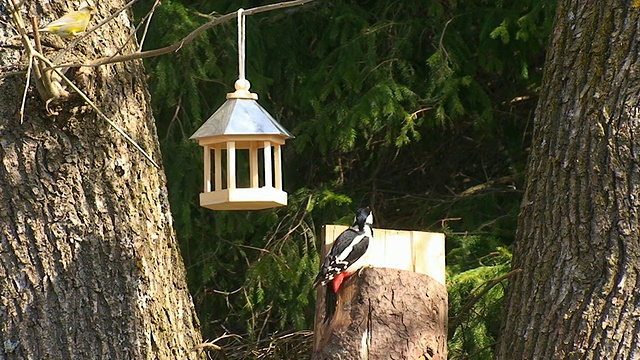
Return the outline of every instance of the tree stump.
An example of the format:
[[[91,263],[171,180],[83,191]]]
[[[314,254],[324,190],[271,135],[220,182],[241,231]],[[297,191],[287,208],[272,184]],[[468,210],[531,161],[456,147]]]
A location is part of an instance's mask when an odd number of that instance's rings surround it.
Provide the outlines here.
[[[312,360],[339,359],[345,360],[408,359],[417,360],[438,359],[443,360],[447,358],[447,331],[448,299],[444,279],[437,279],[422,273],[394,268],[373,267],[364,269],[359,273],[347,278],[337,295],[324,286],[320,287],[316,305],[315,334]],[[389,259],[394,251],[377,236],[382,231],[375,228],[374,252],[386,247],[386,254]],[[333,301],[336,307],[328,312],[333,314],[327,319],[327,308]],[[396,249],[403,249],[402,241],[395,237]],[[413,237],[404,237],[411,247],[415,247]],[[439,265],[434,268],[444,268],[444,258]],[[325,230],[327,238],[332,239],[330,232]],[[444,253],[444,236],[440,241]],[[438,270],[436,276],[444,275],[443,271]],[[414,256],[409,256],[412,262],[416,262]],[[438,257],[443,254],[431,255]],[[418,259],[418,263],[424,262]]]

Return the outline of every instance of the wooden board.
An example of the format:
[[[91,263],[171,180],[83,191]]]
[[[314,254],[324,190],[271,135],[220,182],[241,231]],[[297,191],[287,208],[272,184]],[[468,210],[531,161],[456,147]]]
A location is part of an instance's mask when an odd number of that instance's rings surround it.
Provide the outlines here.
[[[428,275],[445,286],[445,237],[443,233],[382,229],[373,228],[374,240],[370,242],[368,251],[369,261],[372,267],[400,269]],[[323,257],[331,246],[336,237],[347,228],[347,226],[337,225],[324,225],[324,233],[325,247],[322,252]]]
[[[211,210],[257,210],[287,205],[287,193],[281,190],[270,187],[262,187],[258,188],[240,188],[226,189],[204,193],[200,193],[200,205]]]

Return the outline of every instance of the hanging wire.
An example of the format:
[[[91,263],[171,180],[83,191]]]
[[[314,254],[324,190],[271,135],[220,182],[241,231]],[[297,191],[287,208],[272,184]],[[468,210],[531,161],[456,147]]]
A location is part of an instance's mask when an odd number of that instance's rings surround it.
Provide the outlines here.
[[[237,17],[238,23],[238,44],[239,66],[239,80],[245,80],[245,21],[244,8],[239,8]]]

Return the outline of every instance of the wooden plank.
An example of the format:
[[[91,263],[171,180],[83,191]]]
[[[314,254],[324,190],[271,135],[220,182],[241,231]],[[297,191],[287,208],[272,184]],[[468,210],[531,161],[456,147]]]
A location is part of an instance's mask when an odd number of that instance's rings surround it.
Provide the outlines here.
[[[384,257],[386,263],[381,267],[412,271],[413,269],[411,249],[411,238],[409,233],[405,231],[391,230],[384,230],[380,229],[375,232],[382,233],[385,235],[384,243],[385,255]],[[374,242],[378,241],[374,236]]]
[[[287,192],[273,188],[263,188],[245,188],[225,189],[218,191],[209,192],[200,194],[200,206],[214,210],[255,210],[283,206],[287,205]]]
[[[387,262],[386,259],[387,255],[386,242],[387,233],[378,229],[373,229],[374,241],[369,241],[369,247],[367,251],[368,255],[368,262],[374,267],[386,267]]]
[[[374,239],[370,243],[367,252],[370,263],[372,267],[400,269],[429,275],[445,286],[445,235],[440,233],[373,228]],[[348,227],[343,225],[324,225],[324,231],[325,247],[322,253],[323,257],[331,246],[336,237]]]
[[[414,272],[426,274],[432,277],[444,285],[446,280],[445,259],[445,235],[441,233],[412,231],[413,247],[413,254]]]

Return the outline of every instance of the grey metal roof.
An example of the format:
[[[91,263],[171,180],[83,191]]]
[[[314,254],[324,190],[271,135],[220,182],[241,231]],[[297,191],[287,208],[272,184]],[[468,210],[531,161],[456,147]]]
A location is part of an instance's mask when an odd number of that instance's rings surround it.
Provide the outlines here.
[[[189,139],[198,139],[211,136],[230,135],[249,135],[258,134],[281,135],[287,138],[293,138],[294,136],[280,124],[263,108],[254,99],[228,99]]]

